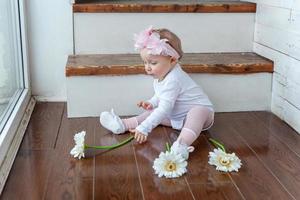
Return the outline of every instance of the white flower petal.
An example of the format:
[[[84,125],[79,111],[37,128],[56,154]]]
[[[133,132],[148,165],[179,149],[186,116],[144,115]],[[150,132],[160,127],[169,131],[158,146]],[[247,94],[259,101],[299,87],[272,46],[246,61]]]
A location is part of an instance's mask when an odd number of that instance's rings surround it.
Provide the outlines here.
[[[78,157],[78,159],[81,159],[81,157],[84,157],[84,147],[79,145],[75,145],[74,147],[70,152],[70,154],[74,156],[75,158]]]
[[[85,139],[86,132],[84,131],[82,131],[74,135],[74,140],[76,144],[83,144]]]
[[[161,152],[159,156],[159,157],[154,160],[153,169],[155,170],[155,174],[158,174],[158,177],[166,176],[164,177],[168,178],[175,178],[180,176],[184,174],[187,170],[186,171],[187,162],[183,159],[181,155],[172,153],[173,152]],[[171,169],[166,169],[166,167],[168,167]]]
[[[228,154],[220,149],[214,149],[214,151],[213,152],[209,152],[209,159],[208,163],[211,165],[212,165],[216,166],[216,170],[227,172],[236,171],[240,168],[242,164],[240,159],[235,155],[235,153]]]
[[[84,155],[85,145],[85,138],[86,132],[84,131],[82,131],[74,135],[75,146],[73,148],[70,152],[70,154],[74,156],[74,158],[78,157],[78,159],[80,159],[86,155]]]

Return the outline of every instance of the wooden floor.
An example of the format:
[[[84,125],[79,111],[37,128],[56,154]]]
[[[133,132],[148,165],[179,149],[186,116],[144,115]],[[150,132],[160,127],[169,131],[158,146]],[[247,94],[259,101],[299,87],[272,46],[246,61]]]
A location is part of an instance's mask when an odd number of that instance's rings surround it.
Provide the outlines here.
[[[275,116],[267,112],[220,113],[216,114],[214,126],[208,131],[201,135],[194,144],[196,150],[190,155],[187,174],[177,179],[170,179],[158,178],[153,172],[152,165],[154,160],[164,148],[165,142],[173,142],[177,136],[176,131],[165,127],[157,127],[148,138],[148,142],[142,145],[133,142],[117,149],[109,151],[101,150],[87,153],[89,157],[79,161],[71,157],[69,153],[73,145],[73,134],[82,130],[87,130],[86,144],[107,145],[116,143],[128,137],[128,135],[114,136],[100,126],[97,118],[88,118],[66,119],[66,105],[62,103],[38,103],[35,109],[3,192],[0,199],[17,200],[54,199],[81,199],[85,200],[94,199],[100,200],[127,199],[139,200],[146,199],[160,200],[173,199],[202,199],[226,199],[230,200],[239,199],[253,199],[257,200],[276,199],[300,199],[300,136],[286,124]],[[208,164],[208,154],[213,148],[208,142],[208,137],[213,137],[223,142],[229,150],[234,152],[241,158],[243,165],[239,173],[220,173]]]

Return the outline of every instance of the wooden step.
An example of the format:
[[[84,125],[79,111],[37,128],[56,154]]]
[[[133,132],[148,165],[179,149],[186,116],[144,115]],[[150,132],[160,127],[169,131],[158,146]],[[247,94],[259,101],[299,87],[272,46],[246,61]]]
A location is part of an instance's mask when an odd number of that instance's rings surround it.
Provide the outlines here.
[[[273,73],[273,62],[270,60],[253,53],[186,53],[180,62],[184,71],[188,73],[203,73],[226,74],[241,74],[265,72]],[[96,55],[69,55],[66,67],[66,77],[75,76],[100,75],[122,75],[141,74],[145,74],[144,66],[140,57],[138,54],[100,54]]]
[[[192,0],[152,0],[148,1],[136,0],[132,1],[132,0],[117,1],[113,0],[86,0],[82,1],[77,1],[73,6],[73,12],[97,13],[101,12],[110,13],[116,12],[129,13],[135,12],[133,13],[225,13],[256,13],[256,4],[254,3],[235,1],[214,1]]]

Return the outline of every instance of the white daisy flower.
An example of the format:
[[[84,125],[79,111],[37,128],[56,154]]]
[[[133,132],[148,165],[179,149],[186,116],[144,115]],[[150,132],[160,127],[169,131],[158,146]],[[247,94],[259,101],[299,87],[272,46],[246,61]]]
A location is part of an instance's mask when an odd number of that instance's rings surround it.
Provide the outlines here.
[[[78,159],[81,159],[81,157],[85,157],[84,152],[84,146],[79,145],[75,145],[71,151],[70,150],[70,154],[74,156],[74,158],[78,157]]]
[[[131,136],[125,140],[119,143],[108,146],[101,146],[89,145],[85,144],[85,138],[86,132],[84,131],[82,131],[74,135],[75,146],[73,148],[70,152],[71,155],[75,157],[74,158],[78,157],[78,159],[82,159],[80,158],[85,157],[84,151],[89,148],[100,149],[112,149],[117,148],[124,145],[128,143],[134,139],[134,136]]]
[[[84,140],[85,142],[85,136],[86,132],[84,131],[82,131],[74,135],[74,140],[76,145],[74,147],[70,152],[70,154],[74,156],[74,158],[78,157],[78,159],[82,159],[80,158],[86,156],[84,155],[85,145]]]
[[[86,133],[86,131],[82,131],[74,135],[74,140],[76,144],[81,144],[79,145],[84,144],[85,137]]]
[[[187,161],[179,154],[175,154],[172,152],[168,151],[166,152],[161,152],[158,159],[157,157],[154,162],[153,169],[155,170],[155,174],[158,174],[158,178],[159,177],[165,176],[167,178],[175,178],[181,176],[188,171],[187,170],[186,168],[187,166]]]
[[[217,170],[227,172],[235,171],[238,172],[238,170],[241,166],[242,164],[240,159],[233,153],[230,154],[225,152],[219,148],[218,149],[214,149],[214,152],[209,152],[209,159],[208,163],[211,165],[215,165]]]

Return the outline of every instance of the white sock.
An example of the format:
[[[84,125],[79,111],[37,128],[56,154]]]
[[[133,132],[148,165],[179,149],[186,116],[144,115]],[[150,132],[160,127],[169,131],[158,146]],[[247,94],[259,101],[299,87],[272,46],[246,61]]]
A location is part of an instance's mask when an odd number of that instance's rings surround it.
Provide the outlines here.
[[[113,109],[109,112],[105,111],[100,114],[100,121],[101,125],[115,134],[120,134],[125,132],[125,127],[122,121],[119,116],[118,116],[114,113]]]

